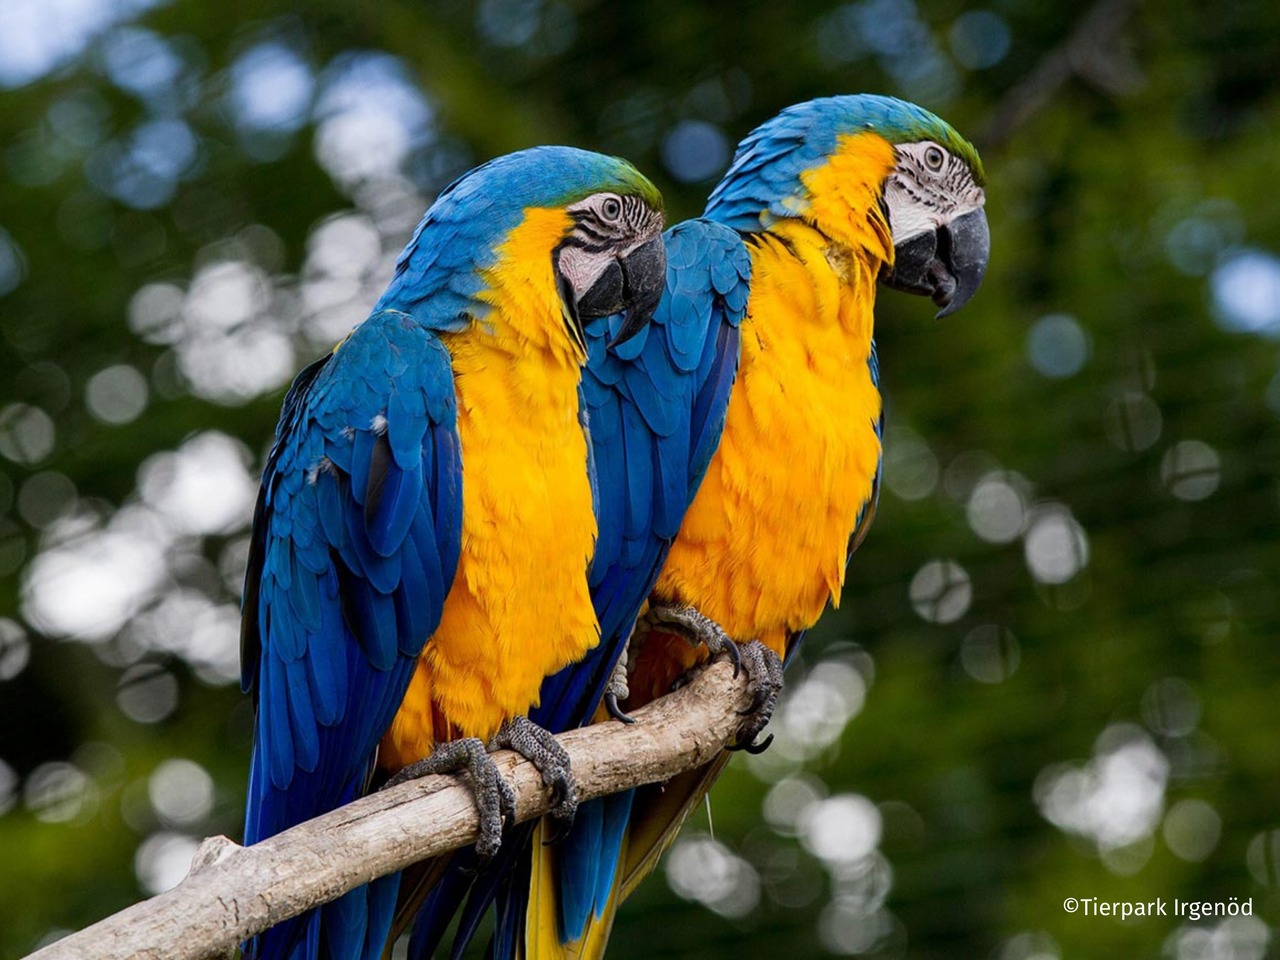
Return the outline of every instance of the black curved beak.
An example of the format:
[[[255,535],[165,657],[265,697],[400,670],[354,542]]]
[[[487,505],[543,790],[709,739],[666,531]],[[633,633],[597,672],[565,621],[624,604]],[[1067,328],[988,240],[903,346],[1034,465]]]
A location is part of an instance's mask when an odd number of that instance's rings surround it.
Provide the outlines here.
[[[622,325],[608,347],[613,347],[631,338],[648,324],[662,298],[666,275],[666,252],[662,236],[658,235],[633,250],[627,255],[612,262],[586,293],[576,303],[577,314],[585,321],[625,311]]]
[[[955,313],[971,299],[981,284],[988,264],[990,243],[989,225],[983,209],[979,208],[959,217],[935,231],[917,236],[896,248],[894,269],[880,278],[887,286],[906,292],[930,296],[941,309],[935,316],[939,318]]]

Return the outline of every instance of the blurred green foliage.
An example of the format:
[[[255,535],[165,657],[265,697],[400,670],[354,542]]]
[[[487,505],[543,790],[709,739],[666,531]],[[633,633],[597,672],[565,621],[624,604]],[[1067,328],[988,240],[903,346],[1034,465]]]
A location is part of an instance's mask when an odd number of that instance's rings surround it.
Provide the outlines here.
[[[555,141],[626,154],[661,185],[672,221],[696,214],[738,137],[793,101],[862,90],[896,93],[934,109],[977,143],[986,163],[994,261],[982,292],[960,316],[933,325],[927,303],[884,292],[876,324],[887,406],[886,488],[873,532],[852,563],[842,604],[810,636],[777,721],[779,744],[760,758],[736,760],[713,795],[714,841],[703,814],[617,921],[611,957],[910,956],[1255,958],[1274,954],[1280,879],[1280,748],[1277,744],[1280,399],[1279,6],[1270,3],[1065,5],[993,0],[980,10],[947,0],[714,4],[529,0],[340,2],[95,0],[76,5],[7,0],[0,12],[0,617],[0,956],[15,956],[116,910],[180,876],[194,837],[239,833],[251,715],[234,681],[235,611],[252,487],[288,375],[360,319],[426,202],[456,174],[492,154]],[[1117,919],[1066,914],[1063,899],[1253,901],[1253,920]]]

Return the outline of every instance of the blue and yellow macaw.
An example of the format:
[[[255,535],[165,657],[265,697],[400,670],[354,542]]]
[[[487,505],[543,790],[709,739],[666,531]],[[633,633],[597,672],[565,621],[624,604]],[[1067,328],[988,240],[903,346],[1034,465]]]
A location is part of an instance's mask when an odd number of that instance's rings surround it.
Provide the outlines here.
[[[495,852],[511,794],[484,751],[487,743],[511,746],[533,759],[560,794],[559,814],[570,819],[575,801],[563,751],[526,717],[545,680],[595,647],[600,634],[587,576],[597,534],[594,489],[579,378],[588,353],[584,323],[625,310],[625,321],[613,327],[616,345],[643,330],[661,295],[665,267],[660,196],[651,183],[624,161],[569,148],[542,147],[499,158],[463,176],[438,196],[398,261],[394,279],[370,315],[331,353],[300,373],[286,398],[257,504],[245,591],[242,642],[243,683],[257,706],[244,840],[251,844],[362,795],[376,779],[406,767],[417,773],[469,768],[481,810],[481,854]],[[389,933],[400,878],[391,875],[275,928],[245,945],[250,957],[378,957]]]
[[[876,283],[931,297],[945,316],[971,299],[985,274],[989,245],[981,162],[974,148],[938,117],[916,106],[886,97],[861,95],[816,100],[789,108],[747,136],[711,197],[703,218],[732,229],[738,249],[750,257],[749,302],[740,326],[740,359],[718,448],[670,550],[631,644],[628,709],[656,698],[709,653],[690,645],[691,621],[672,612],[696,611],[715,622],[738,644],[764,709],[745,725],[743,746],[751,744],[780,687],[781,667],[829,603],[838,604],[849,557],[869,528],[879,491],[882,410],[873,329]],[[495,958],[600,957],[618,905],[650,871],[728,761],[725,756],[663,785],[584,806],[571,836],[560,846],[530,845],[528,857],[501,899]],[[668,299],[658,310],[677,310],[671,283],[684,259],[669,246]],[[692,264],[715,264],[724,252],[717,245],[687,253]],[[689,303],[706,304],[715,297],[715,286],[687,292]],[[607,454],[596,442],[597,463]]]
[[[650,324],[626,344],[613,347],[624,319],[618,315],[586,324],[589,358],[582,385],[599,488],[597,503],[599,533],[590,576],[592,602],[600,624],[602,641],[581,661],[548,678],[530,718],[554,733],[574,728],[592,719],[609,691],[616,665],[718,443],[738,359],[739,325],[746,311],[751,263],[736,231],[709,221],[695,219],[665,233],[667,271],[664,297]],[[510,833],[497,857],[480,865],[474,852],[466,851],[411,871],[399,926],[415,922],[409,953],[416,957],[431,956],[442,941],[455,913],[462,911],[453,940],[453,956],[464,949],[512,871],[527,871],[531,848],[548,837],[544,826],[525,824]],[[628,796],[585,804],[571,837],[594,839],[628,801]]]

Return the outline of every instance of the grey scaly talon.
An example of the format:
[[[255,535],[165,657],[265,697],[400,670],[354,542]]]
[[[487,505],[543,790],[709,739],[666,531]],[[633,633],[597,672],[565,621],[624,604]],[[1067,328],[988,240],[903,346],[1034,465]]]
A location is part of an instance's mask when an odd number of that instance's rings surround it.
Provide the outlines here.
[[[525,716],[515,716],[504,723],[489,745],[494,748],[509,748],[532,762],[541,775],[544,785],[550,789],[553,805],[547,815],[551,821],[551,843],[566,836],[573,823],[578,804],[576,782],[572,774],[569,755],[549,731],[536,725]]]
[[[695,646],[705,646],[713,657],[723,655],[728,657],[734,664],[734,679],[738,677],[743,666],[739,648],[717,623],[693,607],[666,603],[655,603],[650,606],[648,615],[651,620],[667,628],[675,628],[673,632],[677,633]]]
[[[758,744],[756,739],[770,720],[783,684],[783,664],[778,655],[757,640],[743,646],[741,651],[748,673],[748,692],[753,699],[747,709],[739,713],[747,718],[739,728],[737,740],[728,747],[732,750],[743,750],[753,754],[763,752],[773,740],[772,735]]]
[[[402,769],[388,780],[382,789],[387,789],[411,780],[431,775],[464,772],[469,776],[479,811],[480,829],[475,847],[478,856],[486,860],[496,853],[501,844],[504,824],[514,823],[515,813],[515,796],[509,784],[502,778],[482,741],[474,737],[438,744],[428,757]]]
[[[737,740],[727,748],[759,754],[772,743],[772,736],[757,744],[756,739],[771,718],[783,681],[783,665],[777,654],[757,640],[739,647],[718,624],[694,608],[671,603],[655,603],[650,606],[647,616],[651,623],[682,636],[692,644],[705,646],[713,656],[725,655],[733,662],[735,680],[744,668],[747,672],[751,702],[740,714],[747,718],[740,726]],[[688,680],[683,677],[678,679],[673,690]]]

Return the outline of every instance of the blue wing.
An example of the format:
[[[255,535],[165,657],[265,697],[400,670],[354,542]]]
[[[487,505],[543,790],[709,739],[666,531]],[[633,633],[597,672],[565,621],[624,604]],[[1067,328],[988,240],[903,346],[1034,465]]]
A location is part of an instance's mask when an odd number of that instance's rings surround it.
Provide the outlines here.
[[[365,322],[332,354],[304,369],[289,392],[260,489],[245,587],[242,639],[242,684],[255,695],[256,718],[244,841],[251,844],[352,800],[365,792],[380,740],[402,700],[419,653],[439,622],[445,597],[456,571],[461,541],[461,465],[450,357],[437,337],[403,313],[382,310]],[[395,877],[350,893],[333,904],[276,927],[247,945],[246,955],[286,956],[296,949],[308,956],[354,957],[380,954],[395,898]]]
[[[696,220],[680,224],[665,233],[668,267],[665,295],[649,327],[612,351],[606,346],[621,326],[621,315],[587,324],[589,354],[582,387],[597,484],[596,509],[599,531],[589,583],[603,639],[585,658],[545,680],[532,720],[557,733],[591,720],[636,617],[651,588],[719,442],[739,358],[739,326],[749,299],[751,259],[738,233],[712,221]],[[497,857],[478,876],[467,875],[474,864],[468,855],[458,855],[428,896],[416,921],[410,949],[412,957],[429,957],[444,936],[450,919],[467,899],[450,954],[456,957],[476,931],[490,904],[499,899],[499,931],[495,939],[495,957],[518,942],[528,888],[527,854],[534,827],[526,824],[509,835]],[[581,808],[579,826],[562,847],[566,900],[574,905],[565,929],[580,928],[594,902],[597,886],[611,882],[613,871],[598,869],[602,858],[615,857],[625,822],[599,801]]]

